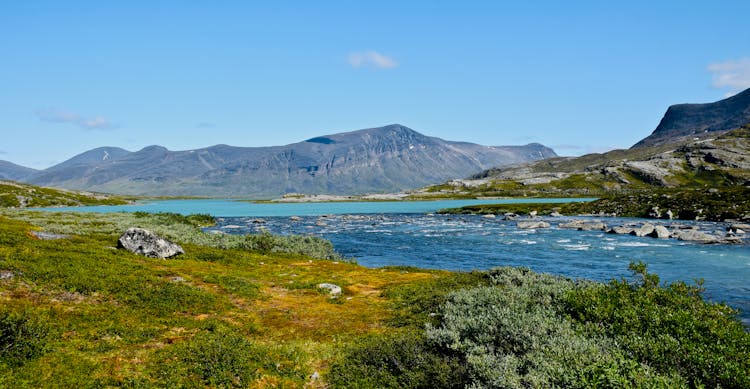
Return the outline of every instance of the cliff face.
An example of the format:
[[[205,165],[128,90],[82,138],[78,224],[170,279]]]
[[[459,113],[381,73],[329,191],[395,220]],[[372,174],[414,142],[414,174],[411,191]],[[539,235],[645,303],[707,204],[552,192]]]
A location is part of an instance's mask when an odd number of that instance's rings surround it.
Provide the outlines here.
[[[633,148],[659,145],[676,141],[686,137],[702,137],[707,133],[734,129],[750,123],[750,88],[736,95],[713,103],[703,104],[682,104],[670,106],[659,124],[652,134],[635,144]]]
[[[554,151],[540,144],[521,146],[485,146],[462,142],[452,142],[423,135],[406,127],[396,124],[387,126],[312,138],[306,141],[284,146],[249,148],[220,145],[190,151],[171,151],[159,146],[150,146],[134,153],[115,148],[101,148],[92,150],[31,176],[26,180],[34,184],[123,194],[150,195],[237,196],[258,197],[276,196],[292,192],[306,193],[351,194],[405,190],[468,175],[491,167],[531,161],[555,156]]]

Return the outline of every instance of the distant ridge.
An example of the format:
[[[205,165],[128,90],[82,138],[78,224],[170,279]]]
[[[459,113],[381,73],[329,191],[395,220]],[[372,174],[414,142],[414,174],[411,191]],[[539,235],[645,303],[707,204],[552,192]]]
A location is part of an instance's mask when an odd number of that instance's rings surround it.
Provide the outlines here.
[[[742,126],[750,122],[750,88],[746,90],[728,98],[716,102],[704,104],[680,104],[670,106],[652,134],[635,144],[633,148],[656,146],[680,140],[686,137],[698,137],[706,133],[731,130]]]
[[[6,180],[19,181],[24,179],[39,171],[34,169],[22,166],[6,161],[0,160],[0,180]]]
[[[491,167],[525,162],[556,156],[553,150],[537,143],[520,146],[484,146],[463,142],[453,142],[426,136],[399,124],[315,137],[305,141],[284,146],[264,147],[238,147],[219,145],[194,150],[172,151],[160,146],[150,146],[135,152],[113,147],[102,147],[82,153],[62,163],[25,177],[24,181],[38,185],[121,194],[144,195],[229,197],[271,197],[291,193],[324,194],[359,194],[405,190],[475,173]]]

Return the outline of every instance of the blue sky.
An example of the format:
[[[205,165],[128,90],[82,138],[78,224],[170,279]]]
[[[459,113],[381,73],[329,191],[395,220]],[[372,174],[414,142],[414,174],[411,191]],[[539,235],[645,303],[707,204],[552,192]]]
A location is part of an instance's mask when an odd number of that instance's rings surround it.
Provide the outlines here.
[[[627,2],[539,1],[317,1],[28,1],[0,4],[0,159],[41,169],[98,146],[118,146],[132,151],[155,143],[176,151],[216,145],[257,146],[288,144],[319,135],[399,123],[431,136],[490,145],[544,143],[565,156],[629,146],[651,133],[669,104],[716,101],[750,86],[750,1],[631,1]]]

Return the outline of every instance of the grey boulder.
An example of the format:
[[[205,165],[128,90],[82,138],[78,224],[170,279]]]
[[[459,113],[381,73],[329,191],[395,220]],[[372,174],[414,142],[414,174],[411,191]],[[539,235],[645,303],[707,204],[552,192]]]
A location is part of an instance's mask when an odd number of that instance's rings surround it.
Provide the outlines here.
[[[327,290],[330,296],[333,297],[337,297],[341,295],[342,293],[342,289],[340,286],[330,283],[322,283],[317,285],[318,288],[325,290]]]
[[[521,221],[517,222],[517,227],[523,229],[524,229],[550,228],[550,224],[547,222],[541,221]]]
[[[606,224],[596,221],[574,220],[566,223],[560,223],[558,226],[559,228],[574,229],[585,231],[606,230]]]
[[[684,230],[677,233],[677,239],[683,241],[689,241],[701,243],[719,243],[720,239],[716,236],[699,231],[695,230]]]
[[[136,254],[154,258],[169,258],[184,253],[184,250],[178,245],[156,235],[146,229],[134,227],[127,230],[122,234],[118,240],[118,248],[123,248]]]
[[[629,234],[634,235],[640,237],[648,236],[654,232],[655,228],[655,226],[651,224],[647,223],[646,223],[641,226],[632,230]]]
[[[626,226],[615,226],[606,231],[608,232],[606,233],[613,234],[629,234],[634,230],[632,227]]]
[[[658,225],[654,227],[654,229],[648,235],[649,237],[660,238],[669,238],[670,234],[669,230],[665,227],[660,225]]]

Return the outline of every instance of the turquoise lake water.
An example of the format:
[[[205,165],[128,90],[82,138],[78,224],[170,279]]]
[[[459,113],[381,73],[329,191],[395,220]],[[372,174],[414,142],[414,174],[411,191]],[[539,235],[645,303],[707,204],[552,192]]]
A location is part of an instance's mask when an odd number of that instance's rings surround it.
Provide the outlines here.
[[[233,234],[257,233],[262,229],[279,234],[311,234],[330,240],[338,252],[368,267],[402,265],[451,270],[487,269],[498,266],[525,266],[537,271],[601,281],[630,276],[627,268],[630,261],[643,261],[665,281],[704,279],[707,299],[724,302],[741,311],[740,318],[750,327],[750,245],[705,245],[668,239],[605,234],[601,231],[580,231],[558,228],[558,224],[572,218],[542,218],[552,224],[552,228],[525,230],[517,228],[515,222],[484,218],[474,215],[432,215],[438,209],[475,204],[534,202],[552,202],[554,199],[514,199],[509,200],[464,200],[401,202],[369,202],[258,204],[225,200],[171,200],[124,206],[105,206],[49,209],[56,211],[100,212],[141,211],[151,212],[208,213],[218,217],[218,225],[208,229]],[[696,224],[702,230],[709,232],[726,230],[726,223],[680,222],[682,224]],[[594,218],[611,226],[642,221],[630,218]],[[292,220],[289,216],[300,216],[299,220]]]
[[[130,205],[51,208],[46,210],[59,211],[92,212],[106,213],[111,212],[171,212],[184,214],[199,213],[205,213],[221,217],[232,217],[255,216],[259,217],[282,216],[311,216],[333,214],[411,213],[426,213],[433,212],[439,209],[479,204],[520,203],[571,202],[593,201],[593,198],[560,199],[552,198],[535,198],[531,199],[459,200],[422,201],[353,202],[303,203],[256,203],[240,201],[216,199],[197,199],[156,201],[146,202]]]

